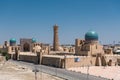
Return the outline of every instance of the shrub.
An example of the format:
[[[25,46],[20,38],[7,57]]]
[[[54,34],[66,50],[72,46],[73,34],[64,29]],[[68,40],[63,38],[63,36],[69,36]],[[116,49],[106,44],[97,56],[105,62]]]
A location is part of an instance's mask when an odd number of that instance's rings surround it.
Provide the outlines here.
[[[5,56],[6,60],[10,59],[10,55],[6,52],[1,52],[1,55],[4,56]]]

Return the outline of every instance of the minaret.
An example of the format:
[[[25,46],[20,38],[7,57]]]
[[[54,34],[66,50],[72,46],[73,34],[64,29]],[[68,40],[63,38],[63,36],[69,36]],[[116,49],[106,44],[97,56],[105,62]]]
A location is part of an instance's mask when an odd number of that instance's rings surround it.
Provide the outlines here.
[[[54,51],[58,51],[59,49],[59,45],[58,32],[58,26],[55,24],[53,27],[54,32],[54,36],[53,49]]]

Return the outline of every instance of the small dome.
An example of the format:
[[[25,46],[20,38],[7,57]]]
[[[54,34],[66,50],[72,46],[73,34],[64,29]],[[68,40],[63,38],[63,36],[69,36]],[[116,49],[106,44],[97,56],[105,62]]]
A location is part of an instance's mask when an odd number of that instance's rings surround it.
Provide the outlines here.
[[[32,41],[33,43],[37,41],[36,40],[35,38],[32,38]]]
[[[98,34],[94,31],[88,31],[85,35],[85,40],[98,40]]]
[[[10,41],[10,43],[16,43],[16,39],[15,38],[11,38]]]

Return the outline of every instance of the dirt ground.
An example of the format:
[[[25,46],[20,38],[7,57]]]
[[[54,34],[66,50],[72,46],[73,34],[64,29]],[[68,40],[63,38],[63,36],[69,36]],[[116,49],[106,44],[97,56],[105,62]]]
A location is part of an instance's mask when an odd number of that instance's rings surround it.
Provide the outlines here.
[[[4,62],[6,63],[3,62],[1,63],[0,64],[0,80],[64,80],[64,79],[59,78],[48,74],[42,73],[41,72],[37,73],[37,75],[36,79],[35,79],[35,75],[34,71],[33,73],[31,69],[27,68],[17,65],[14,64],[10,62]]]

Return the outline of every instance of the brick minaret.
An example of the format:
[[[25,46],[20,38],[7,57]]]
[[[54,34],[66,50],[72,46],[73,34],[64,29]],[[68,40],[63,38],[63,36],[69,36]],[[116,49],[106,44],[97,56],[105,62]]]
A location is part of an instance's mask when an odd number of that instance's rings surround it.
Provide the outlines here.
[[[54,51],[58,51],[59,49],[59,45],[58,32],[58,26],[56,24],[53,26],[54,30],[54,36],[53,49]]]

